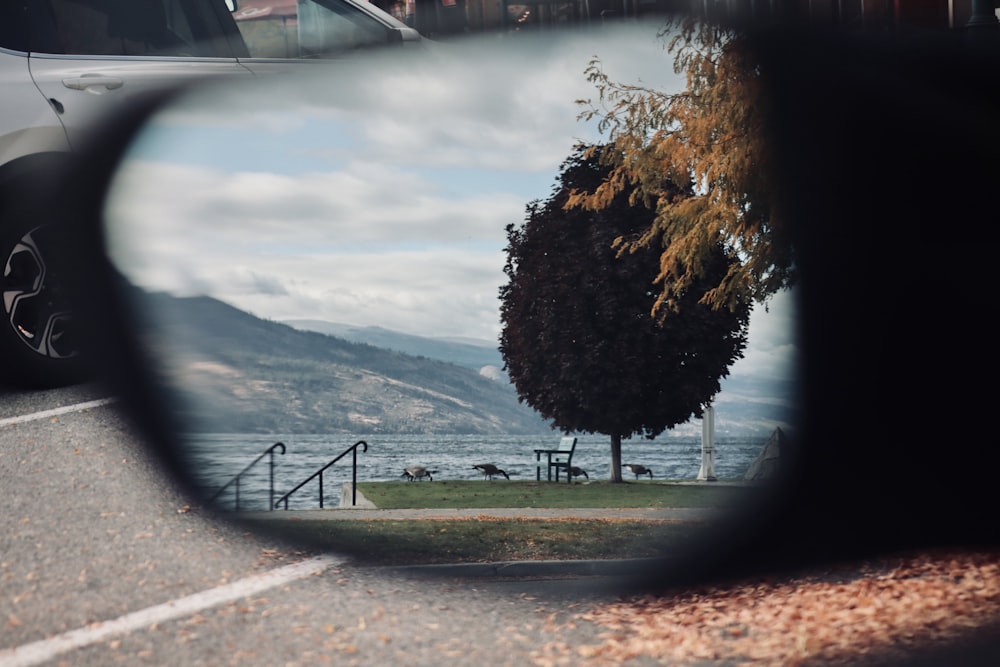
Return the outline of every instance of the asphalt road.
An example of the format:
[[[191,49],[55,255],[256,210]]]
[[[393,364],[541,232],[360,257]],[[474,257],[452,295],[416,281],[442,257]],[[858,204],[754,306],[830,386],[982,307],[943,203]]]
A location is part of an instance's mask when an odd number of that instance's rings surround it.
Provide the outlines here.
[[[0,487],[3,499],[0,536],[0,667],[20,665],[318,665],[528,665],[539,647],[555,639],[546,624],[594,600],[615,597],[615,580],[563,577],[458,579],[352,566],[333,555],[321,557],[277,544],[194,509],[161,470],[115,402],[93,403],[109,397],[95,384],[59,390],[29,393],[0,389]],[[580,621],[557,637],[570,645],[595,640],[598,630]]]

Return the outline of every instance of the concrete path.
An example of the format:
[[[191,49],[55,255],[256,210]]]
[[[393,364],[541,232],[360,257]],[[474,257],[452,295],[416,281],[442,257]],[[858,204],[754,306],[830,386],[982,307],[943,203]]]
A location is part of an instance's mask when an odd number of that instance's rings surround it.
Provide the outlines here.
[[[720,516],[720,510],[704,508],[495,508],[433,509],[373,509],[360,507],[353,509],[277,510],[270,512],[239,512],[238,517],[249,519],[308,520],[432,519],[495,518],[548,519],[567,518],[594,519],[631,519],[655,521],[701,521]]]

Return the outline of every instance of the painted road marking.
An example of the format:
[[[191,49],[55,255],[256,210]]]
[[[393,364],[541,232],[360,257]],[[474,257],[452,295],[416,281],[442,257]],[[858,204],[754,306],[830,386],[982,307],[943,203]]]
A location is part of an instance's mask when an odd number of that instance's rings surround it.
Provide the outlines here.
[[[72,405],[10,418],[0,419],[0,428],[6,426],[44,419],[64,414],[81,411],[103,406],[114,402],[118,400],[117,398],[105,398]]]
[[[122,616],[113,620],[95,623],[47,639],[0,651],[0,667],[27,667],[43,663],[61,654],[134,631],[146,629],[155,624],[190,615],[205,609],[249,596],[274,587],[323,572],[328,568],[343,563],[342,559],[326,556],[320,556],[263,573],[250,576],[235,582]]]

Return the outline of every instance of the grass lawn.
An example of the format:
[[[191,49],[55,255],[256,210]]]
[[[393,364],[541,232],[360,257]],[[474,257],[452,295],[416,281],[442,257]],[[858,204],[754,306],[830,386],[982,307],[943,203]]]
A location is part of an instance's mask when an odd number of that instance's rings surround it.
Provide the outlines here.
[[[358,483],[358,490],[379,509],[433,508],[509,508],[528,507],[551,508],[689,508],[733,506],[757,494],[754,487],[704,484],[676,484],[640,481],[617,484],[606,482],[576,483],[572,484],[548,482],[495,480],[490,481],[378,482]]]
[[[369,565],[390,565],[539,560],[638,558],[662,556],[679,544],[695,538],[705,526],[692,522],[672,522],[661,520],[608,519],[503,519],[483,516],[449,520],[357,519],[343,520],[281,519],[279,511],[266,519],[251,520],[261,528],[298,543],[351,556],[359,563]],[[752,487],[703,484],[672,484],[659,481],[616,484],[601,482],[567,484],[498,480],[490,481],[384,482],[359,483],[358,490],[380,509],[516,508],[521,507],[568,508],[695,508],[735,506],[759,496],[759,490]]]
[[[400,565],[512,561],[638,558],[662,556],[679,540],[691,539],[699,529],[698,524],[626,520],[550,520],[476,518],[457,520],[307,520],[289,521],[261,520],[260,528],[305,545],[351,556],[361,565]]]

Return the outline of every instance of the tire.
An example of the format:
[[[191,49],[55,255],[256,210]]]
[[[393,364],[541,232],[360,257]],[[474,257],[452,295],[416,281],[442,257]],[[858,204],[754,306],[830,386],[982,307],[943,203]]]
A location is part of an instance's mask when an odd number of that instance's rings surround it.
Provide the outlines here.
[[[0,382],[20,388],[53,388],[81,382],[89,377],[80,325],[74,319],[75,291],[80,282],[73,280],[73,265],[68,260],[67,241],[54,224],[40,224],[29,214],[19,215],[16,209],[8,209],[0,213],[0,363]]]

